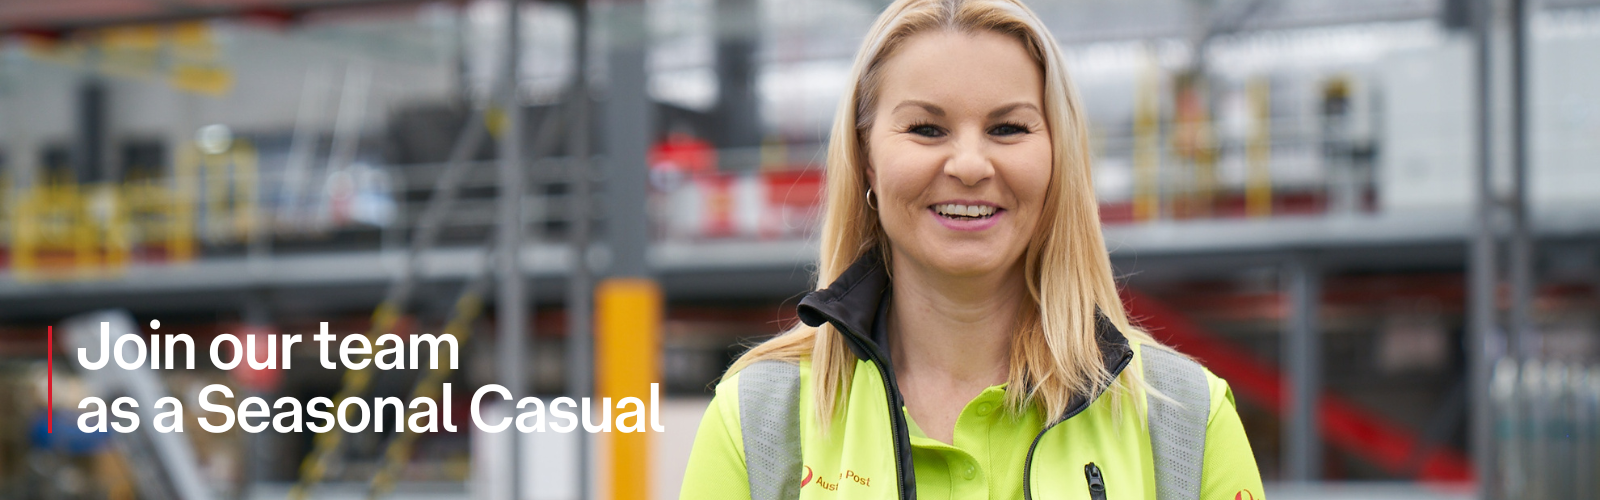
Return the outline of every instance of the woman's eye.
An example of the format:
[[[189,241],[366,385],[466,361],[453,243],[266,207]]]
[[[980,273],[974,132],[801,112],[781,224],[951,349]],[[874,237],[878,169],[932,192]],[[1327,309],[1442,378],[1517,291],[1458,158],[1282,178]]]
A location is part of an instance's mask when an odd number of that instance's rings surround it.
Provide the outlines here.
[[[913,134],[926,137],[939,137],[943,135],[943,131],[937,127],[932,125],[922,124],[924,125],[915,125],[909,128],[908,131]]]
[[[990,129],[990,134],[1002,136],[1008,136],[1026,133],[1029,132],[1025,127],[1013,124],[1001,124]]]

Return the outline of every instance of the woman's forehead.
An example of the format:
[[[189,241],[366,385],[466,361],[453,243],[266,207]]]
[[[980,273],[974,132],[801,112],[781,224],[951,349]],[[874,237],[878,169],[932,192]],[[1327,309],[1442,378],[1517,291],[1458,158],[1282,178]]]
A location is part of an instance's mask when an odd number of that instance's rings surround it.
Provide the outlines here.
[[[937,31],[916,35],[910,38],[884,63],[878,105],[891,110],[910,102],[930,104],[950,112],[961,111],[970,106],[989,108],[1024,102],[1042,108],[1043,74],[1038,64],[1020,41],[1010,36],[989,32],[968,33]],[[918,105],[917,110],[930,111],[927,106]]]

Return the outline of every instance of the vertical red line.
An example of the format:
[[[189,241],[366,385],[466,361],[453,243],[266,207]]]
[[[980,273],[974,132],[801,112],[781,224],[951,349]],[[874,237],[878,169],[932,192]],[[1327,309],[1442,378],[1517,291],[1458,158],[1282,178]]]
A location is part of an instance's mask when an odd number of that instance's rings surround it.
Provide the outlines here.
[[[53,357],[54,353],[53,344],[53,326],[47,326],[47,375],[48,379],[47,384],[47,433],[53,433]]]

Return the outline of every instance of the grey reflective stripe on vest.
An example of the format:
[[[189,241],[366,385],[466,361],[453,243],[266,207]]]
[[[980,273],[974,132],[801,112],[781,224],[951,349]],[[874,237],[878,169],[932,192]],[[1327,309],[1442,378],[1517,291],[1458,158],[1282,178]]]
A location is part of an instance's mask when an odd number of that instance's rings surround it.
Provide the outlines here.
[[[1169,397],[1169,401],[1147,394],[1148,413],[1147,417],[1156,479],[1156,497],[1163,500],[1195,500],[1200,498],[1206,435],[1210,404],[1208,384],[1203,370],[1199,364],[1173,352],[1146,347],[1142,352],[1144,374],[1149,385]]]
[[[1149,430],[1158,498],[1164,500],[1196,500],[1200,497],[1206,432],[1209,419],[1210,390],[1202,367],[1193,361],[1163,349],[1141,348],[1145,379],[1148,384],[1170,398],[1171,402],[1152,396],[1147,396]],[[739,407],[748,478],[752,500],[785,500],[799,498],[801,462],[799,419],[800,376],[797,364],[769,360],[757,362],[739,372]]]
[[[767,360],[754,363],[740,371],[738,384],[740,424],[744,446],[747,472],[752,500],[784,500],[798,498],[802,471],[799,419],[800,376],[798,364],[773,360]]]

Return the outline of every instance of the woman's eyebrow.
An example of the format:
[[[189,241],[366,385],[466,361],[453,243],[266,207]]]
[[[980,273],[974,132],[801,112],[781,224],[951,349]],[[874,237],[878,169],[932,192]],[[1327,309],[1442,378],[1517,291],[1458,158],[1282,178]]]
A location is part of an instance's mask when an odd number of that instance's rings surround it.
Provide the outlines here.
[[[996,119],[1019,109],[1030,109],[1039,113],[1039,108],[1031,103],[1021,102],[1004,105],[999,107],[990,112],[988,116],[991,119]]]
[[[936,105],[926,101],[908,99],[903,101],[896,106],[890,113],[897,112],[902,108],[910,106],[922,108],[932,115],[943,117],[947,114],[944,109]]]

